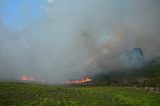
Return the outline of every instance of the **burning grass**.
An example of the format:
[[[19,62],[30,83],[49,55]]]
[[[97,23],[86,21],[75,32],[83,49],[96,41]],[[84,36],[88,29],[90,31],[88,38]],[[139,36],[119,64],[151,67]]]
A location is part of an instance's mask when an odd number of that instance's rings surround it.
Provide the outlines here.
[[[34,77],[29,76],[25,75],[24,75],[22,76],[21,76],[20,80],[25,81],[34,81],[35,80]]]
[[[84,78],[77,80],[68,80],[64,82],[67,84],[80,84],[90,82],[93,80],[89,77],[84,77]]]
[[[124,87],[86,87],[88,86],[82,87],[77,87],[79,86],[73,87],[63,87],[43,85],[30,84],[14,83],[6,83],[2,82],[4,83],[0,83],[0,106],[159,106],[160,104],[160,95],[156,93],[152,92],[147,92],[143,90],[139,89]]]

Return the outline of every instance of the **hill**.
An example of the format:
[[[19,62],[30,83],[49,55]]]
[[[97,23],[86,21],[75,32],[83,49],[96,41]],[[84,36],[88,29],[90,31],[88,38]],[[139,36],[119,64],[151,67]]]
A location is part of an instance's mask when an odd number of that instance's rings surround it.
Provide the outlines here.
[[[150,62],[142,67],[138,69],[123,70],[119,71],[112,72],[105,74],[103,73],[96,76],[95,76],[94,80],[97,84],[110,85],[119,85],[134,86],[145,87],[147,86],[152,87],[156,87],[160,88],[160,65],[159,58],[158,60],[154,60]]]

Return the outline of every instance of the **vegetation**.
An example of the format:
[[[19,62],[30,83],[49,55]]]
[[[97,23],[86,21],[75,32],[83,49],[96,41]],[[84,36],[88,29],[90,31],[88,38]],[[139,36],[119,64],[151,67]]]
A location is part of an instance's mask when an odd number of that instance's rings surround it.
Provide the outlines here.
[[[159,59],[157,60],[155,60],[148,63],[143,67],[139,69],[126,70],[120,71],[111,72],[106,74],[103,73],[98,75],[94,77],[94,82],[96,82],[96,84],[103,85],[112,85],[129,86],[146,87],[150,87],[159,88],[160,90],[160,63]]]
[[[146,91],[142,89],[127,87],[101,87],[81,86],[58,86],[31,84],[21,83],[1,82],[0,85],[0,106],[159,106],[160,104],[160,94],[154,92]]]
[[[60,86],[44,85],[36,84],[5,82],[0,82],[0,106],[160,106],[160,63],[159,59],[150,62],[140,69],[135,69],[128,71],[123,71],[113,72],[106,74],[103,73],[93,77],[93,79],[91,83],[84,84],[80,85],[64,86]],[[138,88],[135,87],[140,87]]]

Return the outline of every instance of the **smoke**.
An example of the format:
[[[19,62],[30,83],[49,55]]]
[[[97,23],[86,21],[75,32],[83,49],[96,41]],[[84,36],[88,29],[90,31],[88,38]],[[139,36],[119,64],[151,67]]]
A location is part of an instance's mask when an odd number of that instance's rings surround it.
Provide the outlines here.
[[[126,53],[134,48],[140,48],[143,50],[146,60],[151,60],[152,58],[160,56],[160,42],[159,44],[160,37],[159,33],[160,23],[160,4],[159,0],[47,0],[49,2],[40,7],[42,7],[45,13],[46,18],[42,21],[36,20],[33,22],[27,24],[20,29],[11,28],[3,23],[2,19],[3,15],[2,13],[0,16],[0,77],[3,78],[19,79],[21,75],[29,75],[33,76],[37,79],[46,81],[52,83],[68,79],[77,77],[81,77],[87,74],[94,74],[102,70],[107,72],[115,70],[119,70],[129,65],[127,60]],[[0,2],[1,6],[3,2]],[[4,10],[0,9],[0,12]]]

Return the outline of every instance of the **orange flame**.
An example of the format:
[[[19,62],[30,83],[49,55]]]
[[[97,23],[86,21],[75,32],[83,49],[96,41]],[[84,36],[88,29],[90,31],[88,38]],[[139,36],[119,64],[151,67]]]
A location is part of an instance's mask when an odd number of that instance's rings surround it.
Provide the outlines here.
[[[22,76],[21,76],[20,80],[27,81],[34,81],[35,79],[33,77],[24,75]]]
[[[67,84],[79,84],[88,82],[92,81],[92,79],[88,77],[85,77],[79,80],[68,80],[64,82]]]

